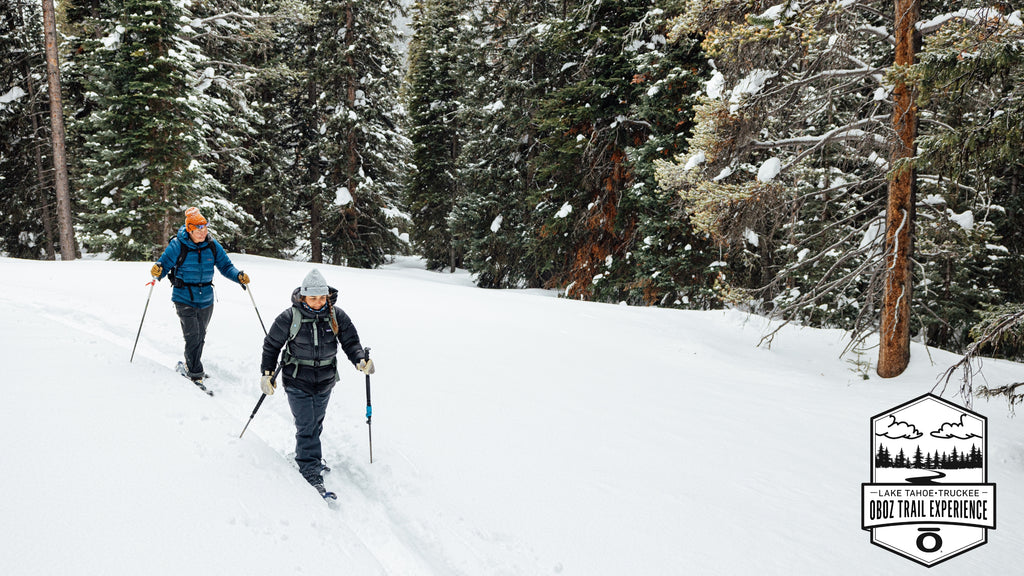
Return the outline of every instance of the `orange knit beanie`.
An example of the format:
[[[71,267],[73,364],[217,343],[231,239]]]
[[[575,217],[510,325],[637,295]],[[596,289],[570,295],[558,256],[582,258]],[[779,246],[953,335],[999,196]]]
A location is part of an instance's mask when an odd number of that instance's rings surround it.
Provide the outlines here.
[[[190,233],[196,230],[197,226],[206,225],[207,221],[204,216],[200,213],[199,209],[195,207],[190,207],[185,212],[185,221],[186,231]]]

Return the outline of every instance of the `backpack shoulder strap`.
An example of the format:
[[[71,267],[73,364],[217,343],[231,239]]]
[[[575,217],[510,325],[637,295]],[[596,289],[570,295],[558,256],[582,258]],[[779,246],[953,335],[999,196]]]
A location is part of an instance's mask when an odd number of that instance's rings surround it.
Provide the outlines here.
[[[317,318],[305,318],[297,307],[293,306],[290,311],[292,315],[289,330],[289,336],[285,343],[282,355],[282,365],[294,364],[295,366],[291,377],[297,377],[299,366],[311,366],[336,365],[336,356],[326,363],[326,364],[318,360],[306,360],[295,358],[290,351],[290,343],[297,335],[303,323],[313,323],[317,321]],[[313,329],[314,345],[317,345],[316,340],[318,337],[317,331]]]
[[[294,305],[291,309],[292,316],[289,331],[289,336],[286,342],[286,344],[292,341],[296,336],[301,326],[303,318],[301,313]]]
[[[188,252],[192,249],[183,242],[179,242],[180,249],[178,257],[172,270],[176,270],[184,261],[186,257]]]

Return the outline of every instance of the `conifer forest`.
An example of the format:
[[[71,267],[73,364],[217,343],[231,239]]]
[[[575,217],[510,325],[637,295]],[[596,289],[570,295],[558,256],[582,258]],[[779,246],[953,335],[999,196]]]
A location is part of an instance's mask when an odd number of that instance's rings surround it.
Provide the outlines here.
[[[399,254],[419,254],[431,270],[467,269],[482,288],[550,288],[572,299],[689,309],[733,307],[811,326],[847,329],[855,351],[869,334],[892,335],[967,354],[1024,358],[1024,27],[1020,6],[995,0],[0,0],[0,256],[67,260],[89,253],[132,262],[153,260],[182,223],[184,208],[198,205],[227,251],[373,269]],[[53,8],[59,73],[49,72],[44,7]],[[60,212],[60,164],[65,164],[69,215]],[[74,247],[61,249],[61,231],[70,232]]]

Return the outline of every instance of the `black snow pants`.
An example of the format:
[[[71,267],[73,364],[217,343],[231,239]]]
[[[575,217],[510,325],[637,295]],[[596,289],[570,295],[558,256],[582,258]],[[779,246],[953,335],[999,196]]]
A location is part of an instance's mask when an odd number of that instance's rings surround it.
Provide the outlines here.
[[[203,378],[205,374],[201,359],[207,330],[213,311],[213,305],[203,309],[175,302],[176,311],[180,321],[185,343],[184,355],[189,377],[194,379]]]
[[[320,438],[326,413],[327,406],[331,395],[330,389],[322,393],[312,394],[291,386],[285,386],[286,392],[296,428],[296,453],[295,460],[303,476],[309,483],[314,485],[323,482],[321,473],[322,467],[322,450]]]

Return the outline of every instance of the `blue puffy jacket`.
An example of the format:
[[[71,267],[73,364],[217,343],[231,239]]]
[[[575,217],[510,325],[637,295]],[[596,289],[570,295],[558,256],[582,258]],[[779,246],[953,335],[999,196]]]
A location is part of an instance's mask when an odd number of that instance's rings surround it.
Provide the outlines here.
[[[197,244],[192,241],[183,225],[175,236],[170,242],[158,261],[162,268],[160,279],[167,275],[175,265],[183,249],[187,250],[185,259],[175,271],[176,282],[171,301],[205,309],[213,304],[214,298],[212,283],[215,267],[227,278],[237,283],[240,271],[233,265],[222,246],[209,235],[204,242]]]

